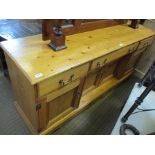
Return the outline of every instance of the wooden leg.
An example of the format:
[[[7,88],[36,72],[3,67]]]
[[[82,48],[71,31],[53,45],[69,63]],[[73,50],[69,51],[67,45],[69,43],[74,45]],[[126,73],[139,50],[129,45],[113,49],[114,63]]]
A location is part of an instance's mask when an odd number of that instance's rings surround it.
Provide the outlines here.
[[[87,77],[83,77],[80,82],[80,84],[77,89],[77,92],[76,90],[74,95],[73,102],[73,106],[76,108],[78,108],[82,94],[84,86],[84,85],[86,78]]]

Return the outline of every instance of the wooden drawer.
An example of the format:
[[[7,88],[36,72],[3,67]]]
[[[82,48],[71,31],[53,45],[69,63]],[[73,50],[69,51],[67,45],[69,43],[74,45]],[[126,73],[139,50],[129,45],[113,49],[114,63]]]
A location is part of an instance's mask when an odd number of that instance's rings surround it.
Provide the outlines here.
[[[151,43],[152,45],[153,39],[154,41],[154,36],[152,37],[150,37],[139,42],[141,43],[139,44],[138,49],[139,49],[149,46]]]
[[[51,79],[47,79],[47,80],[42,82],[38,84],[38,96],[42,96],[51,92],[59,88],[63,88],[64,86],[77,79],[87,74],[89,66],[89,63],[86,63],[86,64],[79,66],[75,68],[73,68],[67,71],[50,78]]]
[[[101,67],[111,62],[116,60],[121,57],[122,57],[127,54],[130,53],[134,52],[137,48],[138,47],[138,43],[138,42],[131,45],[118,50],[119,51],[115,51],[102,57],[98,58],[97,59],[93,61],[91,68],[91,70],[93,70]]]
[[[66,85],[63,87],[54,91],[51,93],[47,95],[47,102],[49,102],[58,97],[70,90],[76,87],[80,84],[80,80],[78,79],[74,81],[67,85]]]
[[[139,54],[144,52],[146,49],[146,47],[139,49],[133,53],[133,56],[135,56]]]

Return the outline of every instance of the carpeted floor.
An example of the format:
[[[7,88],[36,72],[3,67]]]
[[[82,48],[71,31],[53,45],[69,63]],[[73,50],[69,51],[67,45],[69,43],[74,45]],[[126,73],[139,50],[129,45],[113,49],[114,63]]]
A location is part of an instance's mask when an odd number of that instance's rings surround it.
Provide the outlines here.
[[[0,133],[1,135],[12,134],[30,134],[30,132],[27,128],[25,124],[18,114],[15,108],[14,103],[15,99],[12,91],[10,83],[7,78],[3,77],[5,76],[0,76]]]
[[[110,134],[114,126],[123,105],[127,99],[134,84],[138,79],[136,77],[132,76],[117,87],[112,90],[105,95],[101,97],[97,100],[95,101],[96,103],[89,108],[78,115],[65,124],[60,128],[56,130],[53,134],[58,135],[86,135],[90,134],[95,135],[105,135]],[[10,82],[5,77],[1,75],[0,78],[0,134],[31,134],[30,132],[21,118],[17,112],[14,105],[14,100],[15,100],[11,87]]]

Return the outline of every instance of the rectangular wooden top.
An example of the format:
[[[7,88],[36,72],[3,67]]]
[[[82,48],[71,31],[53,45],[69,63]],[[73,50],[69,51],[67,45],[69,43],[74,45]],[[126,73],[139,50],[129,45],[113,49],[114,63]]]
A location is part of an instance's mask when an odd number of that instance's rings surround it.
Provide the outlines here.
[[[49,41],[42,41],[42,34],[33,36],[5,41],[1,43],[1,46],[4,51],[15,63],[21,70],[32,84],[35,84],[46,79],[77,66],[78,66],[92,60],[129,45],[136,42],[155,35],[154,31],[147,28],[141,26],[137,29],[133,29],[125,25],[120,25],[107,28],[99,29],[82,33],[71,35],[66,37],[66,41],[67,49],[58,52],[54,52],[48,45]]]

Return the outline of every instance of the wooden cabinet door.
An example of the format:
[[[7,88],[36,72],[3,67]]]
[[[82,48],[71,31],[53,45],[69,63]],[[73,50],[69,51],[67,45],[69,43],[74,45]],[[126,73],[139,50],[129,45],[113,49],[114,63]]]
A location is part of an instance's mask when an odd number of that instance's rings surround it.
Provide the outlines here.
[[[115,71],[114,73],[116,78],[119,79],[121,79],[127,71],[128,71],[134,68],[140,58],[142,54],[146,49],[147,48],[143,48],[141,49],[140,49],[136,51],[125,56],[119,60]]]
[[[99,86],[100,85],[107,80],[112,77],[113,77],[113,74],[117,64],[117,61],[113,61],[115,62],[112,62],[103,67],[102,68],[98,74],[98,76],[96,82],[96,86]]]
[[[113,76],[113,73],[117,63],[117,61],[113,61],[115,62],[112,62],[94,71],[89,73],[86,78],[85,80],[83,95],[84,95],[93,89],[94,89],[104,82],[107,79]]]
[[[40,101],[40,107],[38,110],[38,118],[39,128],[39,132],[44,130],[45,129],[49,126],[55,123],[56,121],[65,116],[78,107],[80,101],[81,95],[83,88],[84,79],[81,79],[79,83],[78,85],[78,82],[71,83],[71,84],[66,86],[66,89],[65,87],[57,90],[56,94],[57,93],[59,93],[59,95],[56,95],[54,94],[55,98],[53,98],[53,93],[55,93],[56,92],[53,92],[41,100]],[[68,89],[69,88],[71,89]]]
[[[126,67],[126,71],[127,71],[134,68],[138,62],[142,55],[142,54],[146,49],[147,48],[142,48],[144,49],[139,50],[132,54],[132,55],[129,61],[128,62]]]

